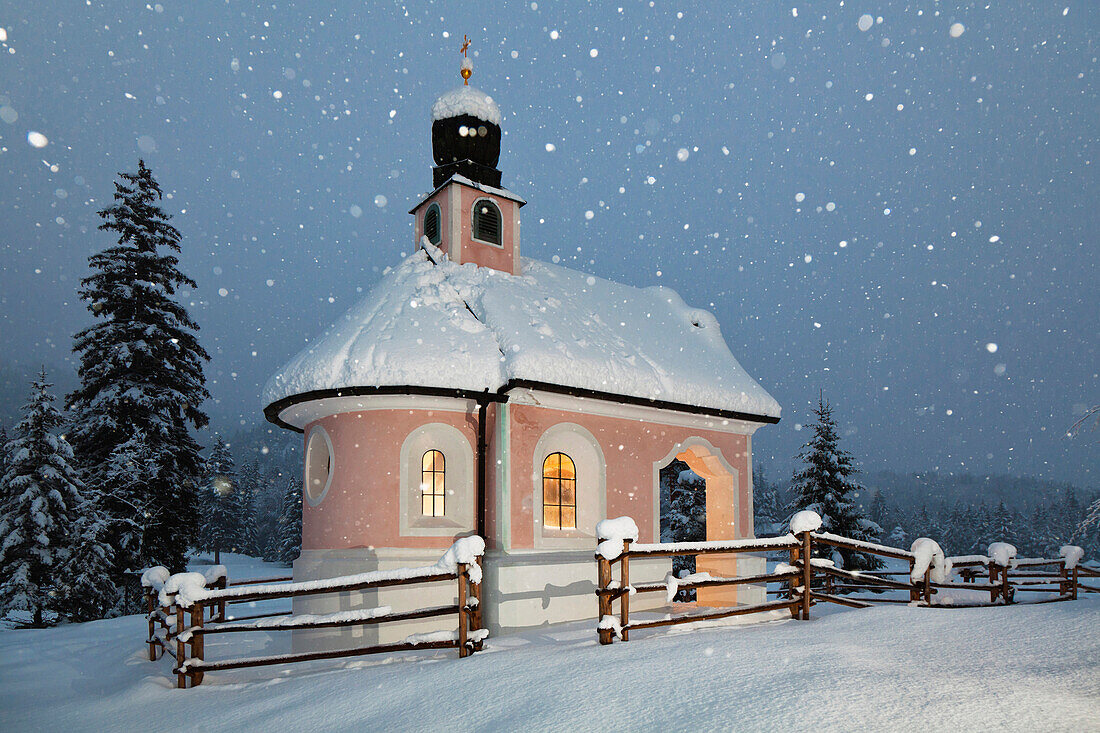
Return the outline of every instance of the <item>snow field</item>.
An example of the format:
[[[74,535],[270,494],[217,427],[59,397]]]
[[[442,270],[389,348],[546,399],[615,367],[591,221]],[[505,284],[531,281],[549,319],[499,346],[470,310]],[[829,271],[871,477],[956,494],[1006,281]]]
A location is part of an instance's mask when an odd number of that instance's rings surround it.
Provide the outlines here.
[[[1100,717],[1100,598],[1056,604],[953,610],[894,607],[839,612],[820,605],[812,622],[789,620],[678,633],[636,632],[630,642],[598,647],[592,623],[566,625],[487,640],[485,652],[459,661],[450,651],[407,653],[367,661],[314,663],[209,674],[201,687],[175,691],[166,660],[150,662],[144,658],[144,620],[136,616],[51,629],[0,632],[0,727],[8,731],[37,730],[141,729],[150,726],[153,714],[181,730],[407,729],[412,730],[570,730],[599,721],[608,730],[773,730],[810,723],[815,730],[1089,730]],[[237,654],[281,652],[264,633],[234,642]]]

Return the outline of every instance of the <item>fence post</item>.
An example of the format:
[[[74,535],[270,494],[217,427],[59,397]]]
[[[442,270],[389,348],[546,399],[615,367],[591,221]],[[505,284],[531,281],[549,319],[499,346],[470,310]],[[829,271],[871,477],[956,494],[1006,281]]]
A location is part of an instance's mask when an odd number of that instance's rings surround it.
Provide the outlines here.
[[[788,592],[789,600],[794,601],[795,597],[795,589],[799,587],[800,575],[788,580]],[[789,556],[790,557],[789,564],[793,567],[797,567],[800,555],[800,546],[790,547]],[[792,618],[798,618],[799,610],[799,606],[791,605],[790,610]]]
[[[190,610],[191,626],[191,658],[202,662],[204,655],[204,635],[200,633],[195,633],[195,629],[201,629],[203,625],[204,610],[202,602],[192,605]],[[199,669],[190,673],[192,687],[198,686],[203,681],[203,671]]]
[[[606,592],[610,584],[611,576],[610,561],[598,553],[597,557],[598,567],[598,578],[597,587],[599,611],[599,619],[601,624],[605,616],[611,615],[611,601]],[[598,628],[598,635],[600,645],[607,645],[612,643],[612,628]]]
[[[218,621],[226,621],[226,602],[224,598],[219,600],[217,605]],[[228,587],[229,583],[227,575],[218,579],[216,587],[223,590]]]
[[[472,630],[479,630],[483,628],[482,623],[482,588],[480,582],[476,583],[471,581],[470,586],[471,594],[476,603],[470,615],[470,624]],[[483,640],[478,640],[473,643],[473,651],[481,651],[483,644]],[[477,561],[483,572],[484,572],[481,556],[478,556]]]
[[[631,540],[624,538],[623,545],[623,552],[620,558],[620,594],[619,598],[620,606],[620,624],[622,628],[621,637],[622,641],[629,641],[629,635],[628,627],[629,621],[629,595],[628,591],[629,583],[629,552]]]
[[[931,566],[929,566],[924,573],[923,584],[923,593],[926,604],[930,606],[932,605],[932,592],[930,576],[931,572]]]
[[[802,620],[810,620],[812,572],[811,532],[807,531],[802,534],[802,551],[803,559],[802,578],[803,584],[802,609]]]
[[[920,599],[920,591],[916,584],[912,579],[912,575],[915,568],[915,557],[913,558],[909,558],[910,574],[910,603],[918,603]]]
[[[1076,565],[1072,568],[1071,577],[1071,600],[1078,600],[1078,569]]]
[[[182,689],[186,688],[187,675],[182,670],[182,666],[187,659],[186,650],[187,644],[182,639],[182,632],[185,627],[185,609],[175,601],[176,613],[176,666],[179,671],[177,674],[177,688]]]
[[[458,632],[459,655],[461,659],[469,654],[466,646],[468,625],[468,613],[466,609],[467,603],[467,584],[468,580],[467,571],[467,565],[459,562],[458,567],[458,611],[459,617]]]
[[[155,599],[151,588],[146,591],[146,604],[148,615],[148,631],[149,661],[156,661],[156,644],[153,640],[155,636],[156,622],[154,615],[155,608]]]
[[[1001,591],[1005,605],[1012,603],[1013,599],[1013,590],[1009,583],[1008,566],[1000,568],[1002,583]]]
[[[998,594],[997,583],[997,567],[991,557],[988,565],[989,577],[991,603],[995,603]]]

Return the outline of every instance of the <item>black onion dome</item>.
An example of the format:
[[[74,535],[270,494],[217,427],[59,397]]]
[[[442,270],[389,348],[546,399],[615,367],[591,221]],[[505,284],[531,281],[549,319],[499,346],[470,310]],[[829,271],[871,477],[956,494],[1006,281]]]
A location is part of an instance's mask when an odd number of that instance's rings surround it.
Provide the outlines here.
[[[433,157],[436,164],[433,184],[437,187],[455,174],[461,174],[475,181],[494,187],[500,187],[501,172],[496,169],[499,159],[501,139],[501,112],[491,97],[472,87],[464,86],[442,95],[432,106],[433,123],[432,132]]]

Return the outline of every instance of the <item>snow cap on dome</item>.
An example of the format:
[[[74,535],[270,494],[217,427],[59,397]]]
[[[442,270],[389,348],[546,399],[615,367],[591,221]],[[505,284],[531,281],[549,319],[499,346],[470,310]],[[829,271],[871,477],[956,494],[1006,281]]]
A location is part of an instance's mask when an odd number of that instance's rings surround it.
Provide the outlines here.
[[[501,112],[495,101],[487,94],[471,86],[460,86],[440,96],[434,103],[432,107],[432,117],[433,121],[441,120],[466,115],[470,115],[484,121],[500,126],[502,118]]]

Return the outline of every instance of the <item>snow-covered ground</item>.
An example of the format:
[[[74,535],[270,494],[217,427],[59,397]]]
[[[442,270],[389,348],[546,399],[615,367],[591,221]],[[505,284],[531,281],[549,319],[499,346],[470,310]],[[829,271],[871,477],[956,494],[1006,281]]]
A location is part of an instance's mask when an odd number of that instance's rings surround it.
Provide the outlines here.
[[[145,621],[137,616],[43,630],[0,631],[0,730],[310,730],[379,729],[440,730],[703,729],[769,730],[796,727],[818,730],[1096,730],[1100,716],[1100,597],[1073,602],[970,609],[934,609],[893,606],[854,611],[817,606],[812,622],[786,620],[682,632],[634,632],[631,642],[598,647],[592,623],[568,625],[488,640],[485,652],[460,660],[452,650],[211,673],[199,688],[176,691],[169,658],[149,663],[144,652]],[[209,638],[207,658],[285,649],[287,635],[258,633]],[[283,576],[287,569],[229,556],[230,578]]]

